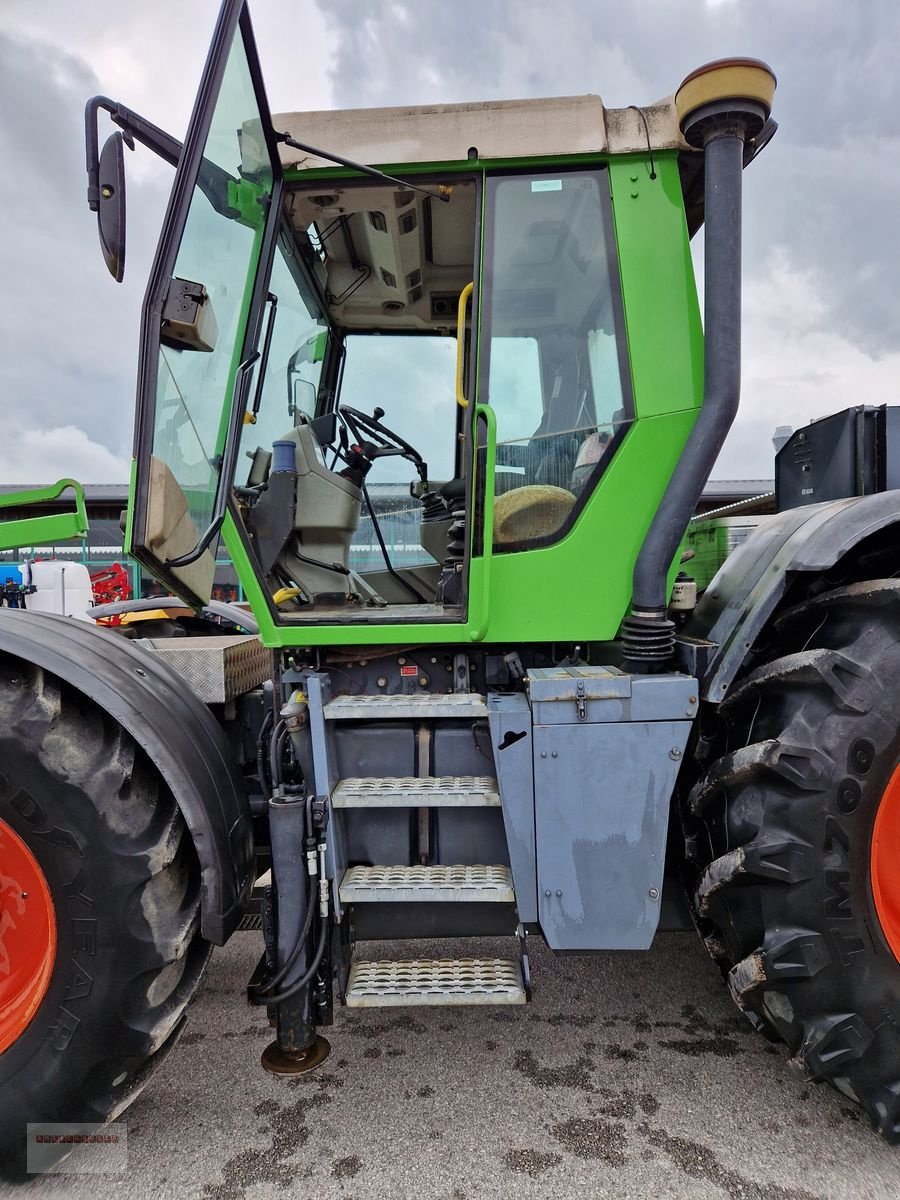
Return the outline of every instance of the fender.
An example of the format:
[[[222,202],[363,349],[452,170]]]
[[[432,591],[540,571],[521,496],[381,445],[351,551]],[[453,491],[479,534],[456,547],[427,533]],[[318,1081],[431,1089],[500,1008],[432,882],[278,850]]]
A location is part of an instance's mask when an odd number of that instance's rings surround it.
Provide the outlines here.
[[[0,651],[41,667],[81,692],[118,722],[144,750],[172,792],[190,832],[201,867],[201,931],[213,943],[223,945],[237,925],[252,889],[254,853],[249,805],[245,787],[224,733],[207,708],[189,689],[182,679],[156,658],[120,636],[71,618],[19,610],[0,609]]]
[[[889,525],[900,524],[900,491],[890,491],[861,497],[838,500],[787,510],[769,519],[729,556],[707,589],[684,632],[690,638],[704,639],[715,644],[702,677],[702,693],[705,700],[717,703],[722,700],[741,667],[751,646],[782,600],[793,575],[803,572],[817,572],[829,569],[864,539]]]

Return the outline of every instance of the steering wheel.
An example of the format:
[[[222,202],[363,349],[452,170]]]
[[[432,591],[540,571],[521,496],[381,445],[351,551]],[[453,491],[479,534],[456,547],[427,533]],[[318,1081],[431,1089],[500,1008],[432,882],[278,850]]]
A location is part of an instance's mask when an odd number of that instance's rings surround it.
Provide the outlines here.
[[[415,448],[393,431],[380,422],[385,410],[376,406],[372,416],[350,406],[342,405],[336,410],[368,459],[390,456],[402,456],[413,462],[421,479],[425,482],[427,474],[427,467],[421,455]]]

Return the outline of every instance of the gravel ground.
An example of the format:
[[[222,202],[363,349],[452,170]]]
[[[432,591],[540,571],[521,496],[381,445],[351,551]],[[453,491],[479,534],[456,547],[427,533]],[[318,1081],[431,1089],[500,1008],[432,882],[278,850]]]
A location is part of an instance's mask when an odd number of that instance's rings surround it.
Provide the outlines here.
[[[294,1196],[354,1200],[482,1200],[511,1197],[521,1200],[676,1197],[691,1200],[895,1200],[900,1194],[900,1153],[881,1142],[845,1099],[825,1088],[807,1084],[790,1070],[785,1051],[769,1045],[744,1024],[693,934],[661,934],[651,952],[554,958],[536,941],[532,948],[535,1002],[524,1008],[339,1011],[329,1034],[332,1055],[318,1072],[292,1080],[272,1078],[259,1067],[259,1055],[271,1038],[263,1013],[243,1003],[243,987],[261,950],[259,933],[241,933],[217,953],[179,1044],[123,1119],[127,1123],[128,1169],[124,1176],[48,1176],[0,1194],[89,1200],[160,1197],[247,1200]],[[418,945],[400,948],[405,958],[426,952]]]

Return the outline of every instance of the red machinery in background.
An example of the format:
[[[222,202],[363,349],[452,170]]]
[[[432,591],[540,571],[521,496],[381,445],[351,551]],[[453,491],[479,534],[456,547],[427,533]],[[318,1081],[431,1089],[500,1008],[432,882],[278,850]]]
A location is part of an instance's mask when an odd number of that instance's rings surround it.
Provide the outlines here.
[[[90,577],[94,600],[97,605],[127,600],[132,598],[132,591],[128,572],[120,563],[116,562],[109,567],[99,571],[91,573]],[[118,623],[114,618],[108,623]]]

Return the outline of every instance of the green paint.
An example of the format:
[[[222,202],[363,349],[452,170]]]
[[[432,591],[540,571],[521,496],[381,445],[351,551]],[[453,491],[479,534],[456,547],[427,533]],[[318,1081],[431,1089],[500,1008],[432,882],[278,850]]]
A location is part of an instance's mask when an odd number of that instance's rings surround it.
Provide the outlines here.
[[[73,479],[63,479],[48,487],[25,490],[0,496],[0,550],[4,551],[37,544],[45,545],[68,540],[84,539],[88,533],[88,524],[83,487]],[[57,500],[68,487],[74,490],[74,511],[69,513],[50,514],[36,517],[4,520],[2,510],[25,507]]]
[[[225,215],[252,229],[258,229],[265,225],[267,207],[265,202],[270,194],[270,188],[264,185],[258,185],[247,179],[233,180],[229,179],[227,185],[227,210]]]

